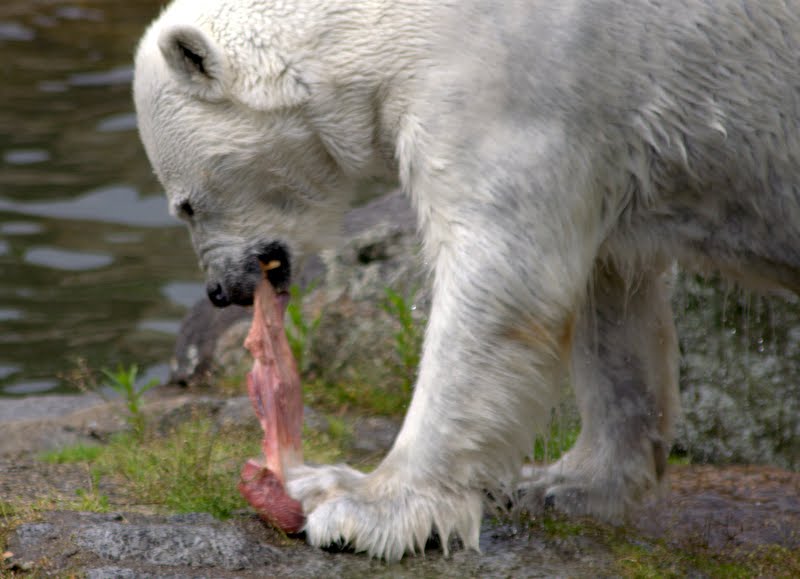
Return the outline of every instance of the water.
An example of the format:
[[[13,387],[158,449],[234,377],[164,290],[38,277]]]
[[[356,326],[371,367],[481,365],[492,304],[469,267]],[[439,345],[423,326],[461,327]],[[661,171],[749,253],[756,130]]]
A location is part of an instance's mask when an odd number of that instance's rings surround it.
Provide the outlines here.
[[[203,295],[201,277],[184,228],[169,217],[161,190],[150,169],[137,136],[130,90],[132,57],[136,41],[163,3],[152,0],[85,0],[70,2],[59,0],[1,0],[0,5],[0,191],[0,396],[63,392],[75,389],[63,376],[75,367],[76,358],[85,358],[93,368],[136,363],[150,376],[165,377],[178,325],[188,306]]]

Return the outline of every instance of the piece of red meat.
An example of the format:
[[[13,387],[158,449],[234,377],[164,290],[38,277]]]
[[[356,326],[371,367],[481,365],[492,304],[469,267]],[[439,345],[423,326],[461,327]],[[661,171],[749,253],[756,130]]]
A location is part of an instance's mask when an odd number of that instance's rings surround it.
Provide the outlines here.
[[[265,464],[250,459],[242,469],[239,491],[254,508],[262,519],[288,533],[297,533],[306,523],[301,504],[287,495],[284,485],[287,469],[302,464],[302,442],[303,408],[301,385],[298,370],[285,334],[283,319],[287,295],[277,295],[265,276],[255,292],[253,321],[244,345],[254,357],[254,365],[247,377],[248,393],[264,432],[262,446]]]

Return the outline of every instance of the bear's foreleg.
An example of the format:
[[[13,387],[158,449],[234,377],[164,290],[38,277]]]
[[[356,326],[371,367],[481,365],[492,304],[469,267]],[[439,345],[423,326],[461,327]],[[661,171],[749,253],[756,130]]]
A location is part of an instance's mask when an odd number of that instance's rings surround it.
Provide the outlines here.
[[[516,204],[499,217],[482,203],[459,205],[448,229],[438,228],[443,242],[436,253],[434,295],[419,376],[405,422],[391,452],[374,472],[364,475],[345,466],[302,467],[289,472],[288,493],[301,502],[307,517],[305,532],[310,543],[319,546],[339,543],[391,560],[422,549],[431,532],[437,532],[446,550],[449,537],[458,536],[466,547],[477,549],[485,490],[511,491],[507,484],[518,475],[523,457],[530,451],[535,431],[545,428],[572,345],[574,327],[594,257],[594,248],[586,248],[585,230],[575,226],[571,216],[539,215],[535,206],[528,220],[519,218]],[[458,218],[468,221],[461,227]]]

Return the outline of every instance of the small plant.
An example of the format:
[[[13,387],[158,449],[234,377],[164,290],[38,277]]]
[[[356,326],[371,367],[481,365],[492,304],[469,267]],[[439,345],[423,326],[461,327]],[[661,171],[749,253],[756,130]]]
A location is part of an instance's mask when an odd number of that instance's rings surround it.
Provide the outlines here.
[[[156,378],[152,379],[142,386],[137,387],[138,366],[134,364],[126,368],[120,365],[114,373],[107,369],[101,370],[109,382],[105,384],[119,394],[125,402],[128,412],[126,419],[135,437],[139,439],[143,437],[146,424],[146,418],[142,410],[143,394],[160,383]]]
[[[413,291],[406,297],[390,288],[386,288],[386,299],[382,305],[383,309],[399,323],[399,329],[394,335],[394,345],[400,361],[400,368],[404,381],[403,385],[406,392],[410,392],[416,378],[423,338],[423,332],[420,327],[415,321],[412,313],[417,307],[413,305],[416,291]]]
[[[304,292],[297,284],[290,287],[291,298],[287,307],[286,326],[286,334],[294,357],[297,363],[298,368],[301,373],[306,373],[309,365],[309,359],[308,354],[310,350],[313,336],[321,321],[322,315],[317,316],[309,322],[306,318],[303,311],[303,297],[312,290],[314,286],[309,286]]]
[[[77,358],[75,369],[69,372],[64,378],[83,392],[96,394],[108,402],[109,398],[103,390],[104,386],[109,388],[120,396],[124,401],[127,409],[127,414],[123,417],[137,439],[141,440],[146,424],[146,419],[142,411],[143,394],[160,383],[155,377],[141,386],[137,386],[138,367],[135,363],[126,368],[119,364],[115,372],[105,368],[101,370],[106,379],[103,383],[99,382],[95,371],[92,370],[84,358]]]

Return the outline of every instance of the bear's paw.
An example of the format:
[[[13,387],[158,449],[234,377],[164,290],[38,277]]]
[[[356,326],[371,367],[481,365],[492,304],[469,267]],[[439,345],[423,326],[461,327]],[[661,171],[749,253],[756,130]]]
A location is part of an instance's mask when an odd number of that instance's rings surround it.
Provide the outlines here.
[[[315,467],[305,466],[292,469],[289,474],[288,490],[290,495],[301,503],[307,518],[304,530],[309,543],[318,547],[334,546],[347,548],[389,561],[399,560],[406,553],[413,554],[423,552],[427,541],[436,533],[446,554],[451,539],[459,539],[464,546],[478,551],[480,525],[482,513],[482,498],[479,493],[467,490],[460,492],[437,483],[426,484],[418,479],[412,485],[400,472],[388,473],[380,468],[368,476],[344,465]]]

